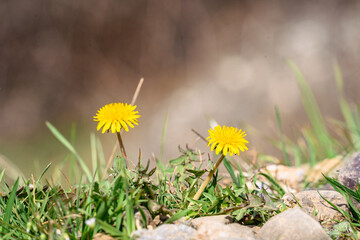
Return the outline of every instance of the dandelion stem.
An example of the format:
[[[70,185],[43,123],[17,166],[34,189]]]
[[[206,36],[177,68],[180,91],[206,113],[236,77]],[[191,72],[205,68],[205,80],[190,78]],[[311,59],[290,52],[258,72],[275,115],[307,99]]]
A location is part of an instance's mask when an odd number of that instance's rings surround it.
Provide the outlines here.
[[[120,132],[116,132],[117,134],[117,136],[121,152],[122,152],[122,157],[125,159],[126,163],[127,168],[128,166],[127,157],[124,145],[121,137]]]
[[[219,159],[212,170],[209,173],[207,177],[198,190],[193,198],[193,200],[198,200],[208,184],[213,176],[218,167],[221,163],[225,157],[224,153]]]

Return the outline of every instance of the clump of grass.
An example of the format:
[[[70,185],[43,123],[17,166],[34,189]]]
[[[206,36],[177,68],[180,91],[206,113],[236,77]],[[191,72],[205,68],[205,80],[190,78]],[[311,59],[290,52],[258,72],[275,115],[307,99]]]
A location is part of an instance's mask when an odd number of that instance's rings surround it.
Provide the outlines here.
[[[341,70],[337,62],[334,62],[333,69],[339,100],[339,105],[343,116],[343,120],[339,120],[329,119],[327,125],[324,121],[314,96],[305,78],[297,66],[291,60],[287,60],[288,64],[295,74],[300,89],[304,107],[311,125],[303,128],[301,131],[301,135],[295,142],[283,135],[279,110],[275,108],[280,134],[280,141],[274,141],[275,145],[283,152],[285,164],[299,166],[300,164],[309,163],[311,168],[321,160],[334,158],[337,155],[345,156],[349,153],[360,150],[360,124],[359,105],[355,105],[348,102],[345,96],[344,89],[344,83]],[[346,221],[335,226],[333,230],[328,232],[333,239],[341,239],[345,238],[358,239],[360,226],[360,212],[358,208],[360,201],[360,185],[358,185],[355,191],[348,188],[334,179],[323,174],[326,183],[329,183],[335,190],[343,195],[347,201],[351,212],[346,212],[326,199],[323,199],[345,216]],[[289,155],[293,156],[294,161],[290,164]],[[328,128],[333,129],[332,135],[328,133]]]
[[[345,155],[350,152],[360,151],[360,118],[358,106],[349,103],[346,99],[343,87],[344,83],[339,65],[335,62],[333,67],[339,100],[339,104],[344,120],[328,119],[325,121],[320,111],[318,104],[306,79],[294,62],[287,60],[288,65],[295,75],[301,94],[303,105],[310,123],[310,125],[304,127],[300,130],[296,139],[292,140],[284,134],[282,128],[281,115],[279,109],[275,107],[276,117],[280,134],[280,141],[270,137],[272,143],[283,152],[283,163],[289,166],[299,166],[307,163],[312,167],[322,160],[335,158],[338,155]],[[264,154],[263,158],[268,157]]]
[[[201,152],[188,147],[184,148],[179,147],[180,156],[164,163],[163,156],[167,117],[165,120],[160,159],[152,159],[156,166],[151,168],[150,160],[144,164],[140,151],[136,167],[130,167],[120,133],[122,128],[132,127],[140,116],[133,110],[134,99],[131,105],[121,105],[122,112],[127,112],[127,118],[114,114],[110,116],[99,112],[97,119],[99,123],[98,130],[102,127],[104,132],[109,130],[116,133],[120,148],[120,155],[116,156],[116,145],[107,163],[100,142],[94,134],[90,134],[91,169],[77,152],[72,141],[67,140],[50,122],[46,123],[51,132],[71,153],[71,176],[72,182],[63,174],[68,187],[63,187],[58,179],[43,180],[44,175],[52,166],[47,166],[37,180],[33,177],[29,180],[17,178],[12,187],[3,182],[5,170],[0,173],[0,235],[5,239],[91,239],[100,233],[122,239],[129,239],[136,229],[145,228],[150,224],[156,224],[147,217],[163,219],[158,224],[174,222],[183,217],[198,217],[210,215],[228,214],[241,224],[261,225],[274,215],[286,209],[281,199],[285,192],[278,182],[269,174],[255,172],[251,175],[245,175],[239,165],[234,165],[227,153],[234,154],[247,149],[247,143],[241,130],[224,127],[216,127],[210,131],[209,143],[220,157],[215,166],[210,158],[206,160]],[[350,151],[359,150],[360,124],[358,110],[346,101],[343,92],[343,82],[339,66],[334,66],[341,107],[345,121],[335,121],[329,122],[339,128],[343,134],[338,136],[331,135],[317,105],[314,97],[303,75],[292,61],[287,62],[295,74],[302,93],[303,102],[311,125],[301,130],[301,139],[293,141],[286,137],[282,130],[280,112],[276,107],[276,116],[281,137],[275,143],[283,152],[286,165],[298,165],[309,161],[311,166],[325,158],[331,158],[345,150]],[[325,177],[328,182],[348,200],[351,209],[350,213],[342,212],[351,227],[351,232],[343,232],[340,234],[355,234],[360,225],[360,213],[351,200],[360,201],[360,193],[346,188],[333,179]],[[222,161],[232,181],[229,185],[223,185],[217,169]]]
[[[349,212],[345,211],[339,207],[323,197],[322,198],[343,215],[346,221],[341,225],[336,228],[330,233],[337,237],[337,235],[344,235],[344,234],[353,239],[358,239],[359,235],[360,223],[360,211],[358,207],[360,203],[360,186],[359,183],[355,191],[338,182],[336,179],[328,177],[324,175],[324,177],[329,184],[338,192],[344,196],[348,204],[350,210]],[[344,226],[342,226],[345,225],[345,229]]]
[[[245,183],[249,181],[241,174],[236,175],[234,170],[225,157],[224,164],[235,182],[230,185],[222,187],[219,183],[220,179],[216,170],[210,182],[205,187],[203,192],[197,200],[192,199],[201,186],[201,178],[208,170],[203,168],[204,162],[200,152],[187,147],[184,149],[179,146],[180,156],[160,166],[151,169],[149,160],[144,166],[140,155],[135,169],[127,169],[125,158],[121,156],[115,156],[107,178],[102,179],[101,175],[106,167],[93,160],[94,168],[91,172],[69,141],[51,124],[47,123],[48,127],[76,158],[79,165],[78,179],[77,184],[72,184],[68,189],[58,184],[51,183],[41,184],[42,178],[49,169],[50,165],[44,170],[39,179],[23,180],[17,179],[12,188],[1,181],[3,195],[0,198],[0,209],[2,213],[0,220],[1,225],[0,232],[4,238],[21,239],[91,239],[98,233],[103,233],[118,238],[130,238],[132,232],[140,226],[136,224],[135,213],[140,211],[141,221],[145,229],[148,224],[145,211],[149,212],[154,219],[158,215],[167,218],[166,224],[185,216],[192,217],[221,214],[231,214],[238,220],[246,224],[260,223],[264,222],[275,213],[281,211],[278,204],[280,193],[274,191],[268,192],[263,188],[256,187],[254,182],[255,190],[249,190]],[[96,146],[94,138],[90,143],[94,157]],[[212,162],[208,160],[211,172]],[[0,181],[4,175],[4,170],[0,176]]]

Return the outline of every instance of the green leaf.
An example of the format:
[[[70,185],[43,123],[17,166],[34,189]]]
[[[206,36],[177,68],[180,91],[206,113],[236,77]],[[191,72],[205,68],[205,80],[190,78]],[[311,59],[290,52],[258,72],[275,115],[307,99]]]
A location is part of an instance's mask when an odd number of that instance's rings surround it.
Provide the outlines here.
[[[145,227],[145,229],[148,225],[147,218],[143,208],[142,207],[138,207],[138,209],[141,215],[144,222],[143,227]]]
[[[355,219],[351,217],[349,213],[340,208],[339,207],[328,200],[321,195],[320,192],[318,192],[321,197],[322,198],[335,209],[341,213],[345,218],[346,219],[351,221]]]
[[[270,183],[271,185],[274,189],[280,196],[281,198],[285,193],[285,191],[284,190],[276,180],[276,179],[269,174],[262,173],[258,174],[261,175],[265,177]]]
[[[300,147],[294,147],[293,150],[293,152],[295,164],[296,167],[300,167],[302,161],[301,160],[301,151]]]
[[[291,165],[290,159],[287,151],[285,142],[284,141],[283,131],[281,121],[280,115],[278,107],[275,107],[275,110],[277,121],[278,126],[280,134],[281,148],[284,156],[285,162],[286,165],[289,166]]]
[[[186,171],[191,173],[195,175],[196,177],[200,177],[206,172],[208,171],[206,170],[202,170],[190,169],[186,169]]]
[[[323,174],[324,178],[333,186],[335,190],[340,192],[340,191],[344,192],[349,195],[353,198],[360,203],[360,194],[357,193],[351,189],[350,189],[337,181],[336,180],[326,176],[326,175]]]
[[[13,207],[16,196],[17,189],[18,185],[19,177],[15,182],[9,197],[6,205],[3,217],[3,219],[5,223],[9,223],[12,213],[12,207]]]
[[[143,169],[141,170],[144,171],[145,174],[148,170],[150,165],[150,160],[148,160],[147,163],[146,167]]]
[[[270,197],[266,190],[264,189],[262,190],[265,202],[265,207],[270,210],[278,210],[278,209],[271,198]]]
[[[202,194],[212,202],[210,203],[214,204],[216,201],[217,200],[216,197],[211,194],[204,192]]]
[[[171,160],[170,159],[170,164],[173,165],[180,165],[184,164],[187,157],[185,156],[179,156],[178,158]]]
[[[241,187],[239,179],[237,178],[236,177],[233,169],[229,162],[228,163],[227,158],[224,158],[223,162],[225,167],[230,175],[230,176],[235,184],[237,185],[235,186]]]
[[[30,239],[36,239],[35,236],[29,233],[28,233],[23,229],[13,224],[6,223],[6,222],[0,219],[0,223],[2,226],[3,227],[4,225],[8,227],[9,229],[13,229],[13,231],[5,235],[5,233],[3,229],[2,231],[0,227],[0,230],[1,232],[4,236],[0,236],[4,238],[1,239],[13,239],[15,238],[10,238],[13,234],[14,233],[18,233],[20,232],[32,238]],[[8,237],[5,236],[7,236],[8,234]]]
[[[131,234],[136,228],[134,214],[134,209],[133,205],[132,200],[129,196],[127,196],[126,201],[126,227],[128,235],[132,235]]]
[[[239,184],[240,182],[240,187],[243,188],[247,181],[245,178],[245,177],[241,168],[240,164],[238,164],[238,168],[239,174],[237,176]]]
[[[124,234],[119,230],[117,229],[113,226],[101,220],[97,219],[96,218],[96,223],[100,225],[103,230],[107,233],[115,237],[120,237]]]
[[[173,222],[185,216],[191,211],[193,210],[190,209],[186,209],[184,210],[178,211],[177,213],[173,215],[168,219],[164,222],[164,224],[168,224]]]
[[[193,185],[195,181],[196,183],[198,180],[198,178],[196,178],[193,176],[189,176],[184,179],[188,184]]]
[[[41,174],[38,180],[37,179],[36,185],[40,182],[44,174],[45,174],[52,164],[53,163],[49,163]]]
[[[148,174],[149,178],[150,177],[155,173],[156,169],[156,167],[152,169]]]
[[[88,168],[85,163],[82,159],[78,154],[74,148],[66,138],[49,122],[46,122],[46,125],[56,138],[72,153],[73,153],[76,158],[86,177],[89,183],[92,181],[92,176]]]
[[[249,213],[249,209],[245,207],[241,209],[234,212],[234,214],[236,214],[235,218],[238,222],[239,221],[245,216],[245,213],[246,215],[248,211]]]
[[[101,200],[100,204],[97,209],[96,213],[96,217],[100,219],[106,219],[106,217],[108,212],[108,208],[107,203],[105,198]]]
[[[303,135],[306,141],[308,148],[309,157],[310,165],[311,168],[316,165],[316,154],[315,141],[313,139],[311,130],[307,128],[303,129]]]
[[[250,194],[252,193],[248,194],[249,204],[248,208],[249,207],[257,207],[263,205],[262,199],[258,196],[255,194]]]

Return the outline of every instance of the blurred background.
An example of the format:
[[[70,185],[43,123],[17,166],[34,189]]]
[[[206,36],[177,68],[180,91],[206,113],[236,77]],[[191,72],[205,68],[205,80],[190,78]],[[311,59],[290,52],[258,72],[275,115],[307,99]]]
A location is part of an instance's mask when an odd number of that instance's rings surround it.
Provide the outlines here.
[[[208,151],[205,144],[192,132],[192,128],[206,137],[210,117],[222,125],[231,125],[239,127],[249,124],[265,135],[276,137],[277,129],[274,105],[279,107],[285,133],[294,136],[307,121],[296,80],[285,60],[289,57],[300,67],[313,90],[324,116],[341,118],[333,72],[333,60],[337,59],[343,71],[346,96],[354,102],[360,102],[359,64],[360,60],[360,2],[353,0],[300,1],[278,0],[257,1],[251,0],[186,0],[178,1],[156,0],[123,1],[117,0],[53,0],[13,0],[0,2],[0,153],[16,165],[28,176],[37,168],[44,169],[49,162],[58,163],[69,153],[53,136],[44,124],[48,120],[69,139],[72,126],[76,125],[76,136],[73,144],[86,161],[90,162],[89,134],[96,131],[96,123],[92,119],[99,107],[112,102],[130,102],[140,78],[145,80],[136,103],[141,116],[140,125],[123,135],[128,155],[135,160],[141,147],[144,160],[149,159],[153,154],[159,156],[162,131],[167,113],[168,119],[163,160],[177,157],[177,146],[187,144]],[[261,152],[274,151],[263,139],[249,134],[250,148]],[[97,132],[101,141],[107,158],[116,140],[115,135]]]

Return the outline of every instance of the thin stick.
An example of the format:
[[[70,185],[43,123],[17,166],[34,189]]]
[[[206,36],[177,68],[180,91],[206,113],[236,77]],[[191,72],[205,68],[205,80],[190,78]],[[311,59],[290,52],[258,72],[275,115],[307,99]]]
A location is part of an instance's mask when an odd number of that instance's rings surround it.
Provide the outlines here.
[[[200,165],[202,165],[202,155],[200,149],[198,149],[199,157]]]
[[[120,149],[122,153],[123,158],[125,159],[127,168],[128,168],[128,162],[126,153],[125,149],[121,136],[120,132],[116,132],[117,134],[118,141],[119,143]]]
[[[207,143],[208,143],[208,140],[195,130],[193,129],[191,129],[195,134]]]
[[[193,200],[198,200],[208,184],[213,176],[216,170],[221,163],[225,157],[225,155],[222,155],[219,159],[214,167],[209,173],[207,177],[198,190],[193,198]]]
[[[142,157],[141,152],[141,148],[139,148],[139,152],[138,161],[138,166],[140,166],[141,158]]]
[[[69,185],[73,194],[75,194],[74,189],[72,187],[72,185],[71,185],[69,180],[63,171],[61,169],[58,171],[60,171]]]
[[[141,88],[144,81],[144,78],[141,78],[136,89],[131,102],[131,105],[134,105],[136,101]]]

